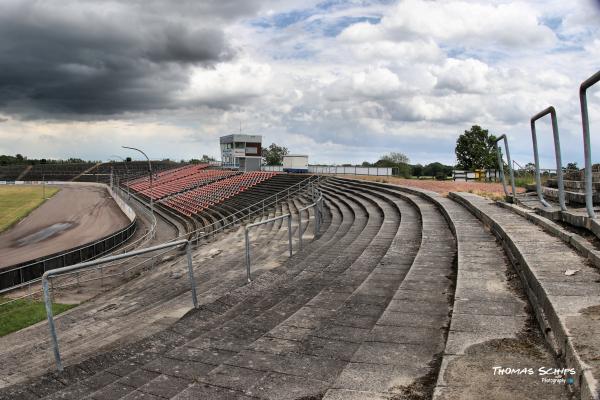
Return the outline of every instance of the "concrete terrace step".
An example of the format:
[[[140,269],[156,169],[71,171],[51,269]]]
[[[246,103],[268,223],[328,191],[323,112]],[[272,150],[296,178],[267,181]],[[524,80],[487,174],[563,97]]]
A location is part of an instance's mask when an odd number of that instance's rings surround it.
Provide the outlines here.
[[[564,386],[543,384],[540,378],[505,376],[493,376],[493,366],[529,367],[534,366],[558,367],[551,353],[547,350],[540,331],[532,322],[532,316],[513,269],[504,256],[501,246],[473,215],[460,205],[433,192],[412,188],[364,183],[365,187],[374,187],[381,191],[401,191],[415,194],[435,204],[444,215],[456,237],[458,255],[456,287],[452,319],[434,394],[433,399],[496,399],[517,398],[554,399],[567,398],[571,395]],[[357,392],[352,398],[387,399],[390,395]],[[418,398],[428,398],[430,394],[424,393],[421,386],[421,393],[403,393],[409,397],[416,394]],[[348,398],[350,392],[340,392],[345,395],[331,398]],[[416,384],[413,389],[420,389]]]
[[[412,248],[412,257],[399,259],[397,252],[389,259],[396,262],[386,267],[392,267],[404,277],[391,295],[391,300],[370,330],[349,363],[326,395],[325,399],[359,398],[363,399],[391,398],[395,396],[424,395],[434,387],[425,380],[437,372],[439,361],[435,355],[443,349],[453,293],[452,270],[454,255],[454,241],[446,222],[433,205],[411,195],[397,194],[408,201],[420,214],[422,222],[422,232],[421,243]],[[409,221],[413,227],[416,221]]]
[[[172,315],[176,318],[190,309],[189,286],[185,279],[177,279],[185,273],[185,263],[171,261],[171,263],[128,283],[57,318],[58,333],[64,358],[67,363],[78,362],[99,349],[137,340],[161,329],[174,321],[164,316]],[[240,229],[212,245],[219,248],[221,253],[215,256],[201,248],[199,253],[193,255],[200,302],[210,302],[232,289],[245,283],[245,271],[243,267],[243,231]],[[18,373],[31,376],[53,367],[45,322],[24,331],[1,338],[3,358],[3,375],[10,379],[19,379]],[[261,226],[252,233],[253,243],[259,243],[254,253],[257,260],[263,253],[271,257],[279,256],[277,252],[265,245],[271,242],[276,232],[267,233],[261,237],[256,236],[267,226]],[[256,268],[253,273],[263,273]],[[113,305],[108,309],[102,309],[107,305]],[[287,234],[287,225],[282,229]],[[328,229],[327,220],[323,228]]]
[[[325,202],[325,222],[319,235],[291,258],[269,254],[269,249],[281,255],[286,250],[287,224],[277,221],[257,228],[251,240],[257,242],[253,283],[244,285],[240,259],[230,250],[223,259],[204,259],[202,305],[163,330],[141,340],[97,352],[96,356],[68,367],[63,374],[49,374],[17,387],[0,390],[0,398],[93,399],[404,399],[473,399],[570,398],[562,385],[546,385],[526,377],[494,376],[493,366],[557,367],[533,321],[515,274],[501,246],[475,216],[465,209],[475,198],[455,197],[461,204],[433,193],[409,188],[344,179],[333,178],[321,184]],[[262,218],[296,210],[311,201],[307,196],[296,198],[269,212]],[[220,245],[228,247],[240,239],[241,227],[224,235]],[[122,295],[134,300],[135,292],[148,289],[143,285],[128,287]],[[110,322],[102,321],[93,338],[101,338],[100,330],[111,330]],[[133,325],[138,317],[134,306],[119,317],[130,316]],[[536,247],[544,245],[545,237],[536,233],[533,238]],[[509,244],[505,245],[511,259],[522,261]],[[302,227],[310,238],[314,217]],[[482,201],[496,219],[499,208]],[[274,268],[269,264],[279,257],[286,262]],[[514,234],[526,235],[526,229],[517,225]],[[558,291],[562,282],[556,279],[549,281]],[[540,291],[527,286],[530,297]],[[544,305],[542,317],[551,317]],[[587,270],[580,277],[591,279]],[[529,283],[531,275],[521,275]]]
[[[304,302],[309,300],[318,292],[314,292],[315,287],[319,289],[318,285],[307,285],[306,278],[298,276],[293,285],[288,286],[297,295],[286,295],[280,291],[273,293],[266,292],[258,296],[259,301],[257,305],[251,309],[240,305],[243,309],[232,310],[236,316],[236,325],[227,324],[228,328],[218,327],[180,349],[175,349],[181,354],[189,354],[190,348],[205,350],[201,355],[207,352],[224,353],[224,358],[231,360],[235,354],[243,350],[245,343],[250,343],[257,338],[256,335],[262,336],[265,326],[275,326],[281,318]],[[217,387],[229,384],[233,386],[232,389],[240,389],[240,380],[244,374],[248,374],[247,370],[226,364],[214,370],[214,366],[205,366],[206,370],[202,371],[202,360],[206,362],[207,357],[203,356],[195,362],[193,376],[195,380],[206,381],[216,384],[207,388],[196,384],[183,393],[195,393],[192,398],[214,398],[216,392],[222,391]],[[145,366],[144,369],[159,372],[165,376],[155,378],[150,382],[141,387],[139,391],[147,393],[158,389],[154,383],[159,380],[160,386],[164,386],[163,381],[168,381],[174,373],[178,373],[178,369],[172,370],[173,362],[167,357],[149,366]],[[222,373],[223,369],[227,370],[226,382],[218,383],[224,378]],[[183,374],[179,378],[190,378],[184,368]],[[189,359],[180,363],[189,367]],[[195,392],[199,390],[205,393],[201,396]],[[230,379],[237,374],[239,379]],[[256,377],[256,373],[249,376]]]
[[[333,280],[329,287],[324,289],[308,303],[283,322],[211,374],[206,382],[218,386],[227,386],[233,389],[244,389],[245,393],[273,398],[282,398],[285,394],[286,387],[273,388],[269,384],[265,390],[260,383],[258,387],[235,387],[223,378],[223,374],[235,374],[242,377],[259,379],[263,382],[285,381],[285,377],[294,382],[295,396],[316,395],[330,384],[346,361],[348,355],[360,342],[361,335],[371,323],[372,315],[361,315],[360,310],[367,308],[376,314],[382,311],[377,311],[386,301],[383,295],[388,289],[389,283],[376,280],[372,271],[396,234],[398,214],[392,205],[381,202],[372,197],[358,195],[364,199],[378,202],[388,224],[377,223],[379,229],[371,243],[356,260]],[[201,389],[198,385],[189,389],[187,394]]]
[[[271,274],[275,282],[279,276],[279,284],[273,284],[267,278],[261,279],[270,275],[266,273],[262,274],[252,285],[242,287],[237,292],[209,305],[202,311],[192,313],[190,317],[183,319],[174,330],[183,332],[187,335],[196,335],[203,332],[210,326],[211,319],[207,319],[209,326],[204,323],[204,317],[213,313],[220,315],[228,314],[233,317],[247,318],[255,312],[268,306],[269,302],[276,300],[277,296],[267,299],[259,292],[255,294],[249,289],[255,290],[263,288],[274,287],[282,291],[296,289],[299,295],[310,292],[313,286],[318,288],[318,284],[307,287],[297,287],[293,285],[284,286],[285,278],[287,274],[285,270],[279,268],[279,274]],[[160,337],[151,345],[152,351],[135,353],[135,347],[129,361],[123,361],[121,366],[115,367],[119,373],[127,369],[125,363],[132,362],[138,364],[147,360],[150,354],[155,359],[163,350],[171,342],[176,344],[185,335],[173,334],[166,337]],[[212,332],[217,346],[221,343],[225,347],[235,345],[236,337],[230,335],[236,331],[241,330],[249,334],[241,328],[247,325],[241,322],[235,323],[230,318],[215,325],[214,329],[220,330]],[[79,382],[75,385],[71,385],[60,394],[67,396],[79,397],[81,393],[77,394],[77,390],[86,390],[88,394],[91,388],[100,388],[107,385],[97,386],[96,381],[108,384],[107,380],[119,380],[119,376],[115,377],[115,371],[96,373],[89,383]],[[345,230],[336,229],[336,233],[341,237],[329,239],[332,241],[336,241],[347,236],[352,227],[353,236],[358,237],[362,230],[362,226],[353,223],[355,214],[360,214],[360,207],[355,210],[346,207],[342,211],[346,218],[352,219],[347,222]],[[247,295],[254,294],[242,304],[239,304],[244,297],[243,292]],[[292,271],[292,276],[301,274],[302,270],[299,267],[296,271]],[[323,249],[328,256],[330,246]],[[278,315],[275,310],[271,312],[275,318]],[[155,368],[150,364],[147,369]],[[198,316],[199,320],[195,320],[194,316]],[[124,350],[126,355],[131,353]],[[230,327],[223,331],[226,326]],[[262,307],[257,306],[262,303]],[[224,325],[229,321],[229,325]],[[232,305],[236,304],[237,308]]]
[[[549,234],[526,219],[506,209],[498,207],[492,202],[470,194],[461,193],[451,195],[486,224],[505,245],[518,264],[517,271],[526,284],[525,289],[536,314],[538,322],[543,327],[548,342],[552,345],[565,367],[575,369],[577,373],[574,384],[581,392],[581,399],[599,399],[599,389],[597,379],[600,372],[600,362],[597,357],[600,352],[600,342],[598,338],[600,324],[597,311],[600,307],[600,274],[583,258],[559,238]],[[568,276],[564,275],[567,269],[579,271],[574,275]]]

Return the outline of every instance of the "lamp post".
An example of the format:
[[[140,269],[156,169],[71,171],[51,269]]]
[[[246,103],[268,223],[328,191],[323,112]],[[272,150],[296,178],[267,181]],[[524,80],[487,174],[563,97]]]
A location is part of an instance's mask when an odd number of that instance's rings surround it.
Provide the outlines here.
[[[144,155],[148,162],[149,169],[150,189],[150,210],[152,214],[153,216],[154,214],[153,199],[153,180],[152,169],[150,160],[146,154],[141,150],[137,148],[132,147],[122,146],[124,148],[134,150],[139,152]]]
[[[126,172],[126,181],[128,180],[130,175],[128,169],[126,160],[121,157],[117,155],[112,155],[109,157],[115,157],[120,159],[124,164]],[[127,186],[127,195],[129,199],[130,197],[130,192],[129,185],[125,185]]]

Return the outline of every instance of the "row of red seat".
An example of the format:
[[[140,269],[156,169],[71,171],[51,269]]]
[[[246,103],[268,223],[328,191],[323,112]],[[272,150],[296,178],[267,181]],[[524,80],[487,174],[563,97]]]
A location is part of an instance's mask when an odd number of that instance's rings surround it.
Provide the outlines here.
[[[170,173],[175,173],[186,168],[187,168],[191,167],[189,165],[185,165],[185,166],[174,168],[169,169],[165,171],[158,172],[153,174],[153,178],[156,178],[160,176],[165,176],[165,174]],[[131,187],[131,186],[144,182],[148,182],[149,180],[147,175],[143,175],[126,183],[126,185]]]
[[[163,204],[187,216],[191,216],[198,213],[203,210],[220,203],[276,175],[278,173],[272,172],[249,172],[243,174],[234,176],[176,195],[160,201]]]
[[[161,172],[153,176],[153,187],[158,187],[162,184],[194,174],[208,167],[208,164],[196,164],[194,165],[188,165],[178,168]],[[149,188],[150,187],[149,178],[146,176],[135,181],[129,182],[128,185],[133,190],[140,192]]]
[[[209,184],[218,180],[229,177],[233,175],[239,174],[239,172],[218,170],[201,170],[196,173],[153,186],[152,190],[150,188],[140,191],[139,193],[156,200],[185,191],[190,189]]]

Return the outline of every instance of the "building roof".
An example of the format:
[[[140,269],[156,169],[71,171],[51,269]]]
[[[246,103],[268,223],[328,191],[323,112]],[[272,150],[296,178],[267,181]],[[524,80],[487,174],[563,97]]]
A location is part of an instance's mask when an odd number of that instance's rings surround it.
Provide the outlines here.
[[[233,134],[220,137],[220,143],[225,144],[225,143],[244,142],[258,143],[262,143],[262,135],[257,135],[237,134]]]

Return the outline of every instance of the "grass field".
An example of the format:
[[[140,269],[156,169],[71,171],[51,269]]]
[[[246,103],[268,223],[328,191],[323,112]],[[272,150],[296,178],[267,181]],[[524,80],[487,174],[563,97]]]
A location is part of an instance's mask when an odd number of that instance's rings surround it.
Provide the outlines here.
[[[4,231],[28,215],[33,210],[43,203],[41,186],[28,186],[0,185],[0,232]],[[60,189],[52,187],[45,187],[45,193],[47,198],[52,196]]]
[[[8,299],[4,299],[0,297],[0,337],[19,330],[43,320],[47,318],[44,303],[40,301],[17,300],[9,304],[3,305]],[[56,315],[76,306],[73,304],[53,304],[53,313]]]

